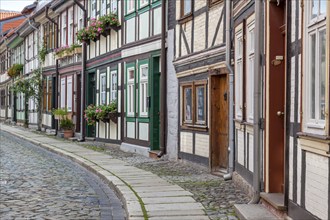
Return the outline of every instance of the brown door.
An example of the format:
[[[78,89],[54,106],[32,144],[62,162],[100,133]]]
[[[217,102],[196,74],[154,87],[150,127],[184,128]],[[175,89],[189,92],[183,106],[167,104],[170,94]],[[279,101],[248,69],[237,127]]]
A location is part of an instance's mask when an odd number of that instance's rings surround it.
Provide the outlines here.
[[[269,55],[268,59],[269,71],[268,77],[269,95],[267,116],[269,125],[268,133],[269,141],[268,139],[269,152],[268,156],[269,164],[269,193],[283,193],[284,189],[284,146],[285,134],[284,127],[285,123],[284,119],[285,101],[285,57],[284,59],[285,51],[285,21],[284,16],[285,9],[285,1],[278,5],[274,3],[269,3],[269,48]],[[280,60],[282,56],[284,60]]]
[[[217,171],[221,169],[221,168],[226,169],[228,164],[228,102],[228,98],[227,75],[225,74],[221,75],[211,76],[211,90],[210,94],[211,100],[210,104],[211,108],[211,129],[210,133],[211,145],[211,167],[212,171]]]

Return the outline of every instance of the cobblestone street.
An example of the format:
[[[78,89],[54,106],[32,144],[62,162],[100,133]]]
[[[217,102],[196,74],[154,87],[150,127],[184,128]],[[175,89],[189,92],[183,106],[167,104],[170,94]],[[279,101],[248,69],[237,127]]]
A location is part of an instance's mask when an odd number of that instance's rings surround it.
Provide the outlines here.
[[[120,201],[109,187],[94,175],[88,172],[83,168],[74,164],[70,161],[38,147],[28,142],[19,139],[2,131],[0,133],[0,219],[74,219],[125,219],[124,210]]]

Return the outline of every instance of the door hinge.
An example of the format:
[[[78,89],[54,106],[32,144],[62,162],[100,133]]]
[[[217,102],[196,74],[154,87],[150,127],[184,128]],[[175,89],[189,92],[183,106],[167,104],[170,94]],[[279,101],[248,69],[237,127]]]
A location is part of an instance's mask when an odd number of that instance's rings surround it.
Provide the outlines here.
[[[266,129],[265,128],[265,119],[264,118],[260,118],[259,121],[259,128],[262,130]]]

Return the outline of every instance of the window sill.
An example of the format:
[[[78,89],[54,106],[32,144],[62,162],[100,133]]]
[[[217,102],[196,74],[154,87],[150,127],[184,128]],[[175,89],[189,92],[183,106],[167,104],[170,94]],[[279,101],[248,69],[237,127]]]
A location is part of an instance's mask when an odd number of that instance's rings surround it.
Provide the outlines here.
[[[193,125],[185,124],[181,126],[182,131],[183,130],[187,130],[200,131],[206,131],[204,132],[208,131],[208,127],[205,125]]]
[[[208,7],[209,9],[216,5],[217,5],[223,2],[223,0],[219,0],[212,2],[212,0],[208,0]]]
[[[192,20],[193,19],[193,15],[194,14],[190,13],[189,14],[182,16],[178,21],[179,24],[183,24],[187,22]]]

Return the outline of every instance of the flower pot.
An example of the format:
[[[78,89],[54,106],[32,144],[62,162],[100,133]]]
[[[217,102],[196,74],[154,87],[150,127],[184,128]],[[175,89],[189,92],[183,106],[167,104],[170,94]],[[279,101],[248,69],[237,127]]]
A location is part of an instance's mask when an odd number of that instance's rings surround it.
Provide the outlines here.
[[[91,40],[95,42],[98,40],[100,40],[100,35],[99,35],[95,38]]]
[[[115,25],[110,25],[111,29],[112,29],[117,32],[117,30],[118,32],[121,28],[120,24],[119,26]]]
[[[111,30],[110,26],[106,26],[108,27],[105,27],[104,31],[101,33],[104,37],[108,37],[106,36],[110,35]]]
[[[65,138],[67,139],[73,137],[73,131],[71,130],[65,130],[63,131],[64,137]]]
[[[82,52],[82,47],[77,47],[75,48],[74,49],[74,53],[77,54],[81,54]]]

